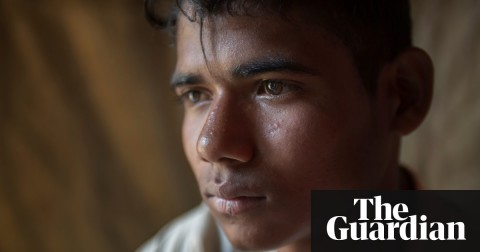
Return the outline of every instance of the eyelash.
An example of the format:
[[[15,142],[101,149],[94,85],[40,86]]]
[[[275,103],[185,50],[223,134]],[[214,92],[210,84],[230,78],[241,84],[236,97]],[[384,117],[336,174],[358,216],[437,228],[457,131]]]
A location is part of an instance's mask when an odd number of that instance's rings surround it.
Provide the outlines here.
[[[202,102],[205,101],[211,100],[211,96],[207,90],[200,88],[188,88],[180,93],[180,95],[178,95],[180,101],[184,103],[185,104],[189,103],[190,104],[197,104]],[[197,95],[197,101],[194,101],[194,95]]]
[[[258,87],[256,95],[263,97],[271,98],[280,97],[290,92],[298,90],[299,88],[298,86],[288,81],[271,79],[264,79],[259,81],[257,85]],[[185,104],[195,105],[205,101],[211,100],[211,95],[209,91],[202,88],[195,87],[191,87],[182,91],[180,91],[178,96],[180,101]]]
[[[285,93],[286,93],[298,90],[299,88],[298,86],[293,84],[290,82],[282,80],[269,79],[265,79],[260,81],[259,82],[259,86],[257,94],[264,96],[269,96],[273,97],[285,95]],[[278,90],[274,90],[272,89],[277,88]]]

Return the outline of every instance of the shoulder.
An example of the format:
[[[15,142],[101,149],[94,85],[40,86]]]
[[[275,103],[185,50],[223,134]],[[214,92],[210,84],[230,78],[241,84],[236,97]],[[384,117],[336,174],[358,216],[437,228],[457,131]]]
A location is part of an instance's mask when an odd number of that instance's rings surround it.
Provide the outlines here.
[[[138,252],[175,251],[183,252],[182,251],[196,252],[213,251],[218,250],[218,230],[210,214],[208,208],[202,204],[174,220],[157,233],[157,234],[136,251]]]

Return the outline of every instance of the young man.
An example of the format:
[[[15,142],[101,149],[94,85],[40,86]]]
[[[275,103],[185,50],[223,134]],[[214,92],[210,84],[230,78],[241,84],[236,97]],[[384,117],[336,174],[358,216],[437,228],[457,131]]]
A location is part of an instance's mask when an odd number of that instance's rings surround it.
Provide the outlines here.
[[[400,137],[414,130],[427,114],[432,92],[432,63],[426,52],[411,46],[409,7],[408,1],[353,0],[309,1],[186,0],[178,1],[174,12],[167,22],[161,23],[153,15],[153,1],[146,1],[150,19],[158,25],[167,24],[175,35],[177,62],[171,85],[184,104],[183,143],[187,157],[196,177],[204,204],[181,217],[164,229],[140,249],[140,251],[220,251],[249,250],[310,251],[310,191],[316,189],[413,189],[412,178],[398,164]]]

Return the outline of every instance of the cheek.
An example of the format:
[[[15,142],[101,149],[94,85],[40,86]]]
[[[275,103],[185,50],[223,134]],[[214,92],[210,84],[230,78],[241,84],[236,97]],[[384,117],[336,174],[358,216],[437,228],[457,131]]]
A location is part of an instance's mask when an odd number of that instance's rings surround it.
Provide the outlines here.
[[[314,107],[308,106],[294,106],[277,113],[268,113],[264,120],[268,122],[264,127],[264,138],[267,143],[265,156],[276,152],[276,157],[291,165],[295,165],[307,162],[308,160],[312,160],[312,157],[327,151],[336,138],[340,129],[338,120],[327,116]],[[301,158],[303,157],[311,157],[309,158]]]
[[[357,172],[362,170],[362,155],[355,155],[368,144],[365,138],[369,131],[370,125],[367,112],[356,109],[337,107],[338,111],[334,113],[324,113],[318,108],[314,106],[298,106],[278,113],[268,113],[271,115],[266,121],[274,122],[264,125],[265,139],[264,154],[267,162],[273,164],[277,174],[281,174],[280,183],[288,184],[294,191],[301,191],[315,189],[342,187],[346,185],[352,186],[358,176]],[[304,181],[299,184],[295,181]]]
[[[317,109],[313,108],[308,104],[299,104],[292,107],[291,103],[289,107],[273,111],[266,111],[262,116],[264,123],[262,125],[262,137],[258,137],[260,156],[264,165],[268,168],[268,172],[275,185],[279,195],[284,195],[283,200],[297,199],[295,204],[283,204],[286,206],[303,208],[309,201],[310,190],[319,182],[317,178],[323,178],[322,172],[326,169],[317,169],[317,167],[326,167],[321,164],[326,157],[325,153],[329,142],[332,142],[335,129],[333,120],[327,124],[321,122],[323,117]]]

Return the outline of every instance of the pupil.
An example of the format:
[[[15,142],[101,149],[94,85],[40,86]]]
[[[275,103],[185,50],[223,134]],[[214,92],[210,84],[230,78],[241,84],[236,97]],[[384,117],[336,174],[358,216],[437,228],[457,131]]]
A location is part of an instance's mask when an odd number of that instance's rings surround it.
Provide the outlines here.
[[[267,89],[269,92],[270,93],[276,95],[280,94],[280,93],[282,90],[280,86],[279,84],[278,86],[278,83],[271,81],[267,84]]]
[[[198,102],[199,98],[199,92],[197,91],[193,91],[189,93],[189,100],[192,102]]]
[[[268,88],[273,91],[276,90],[276,86],[277,88],[276,83],[272,83],[271,81],[268,85]]]

